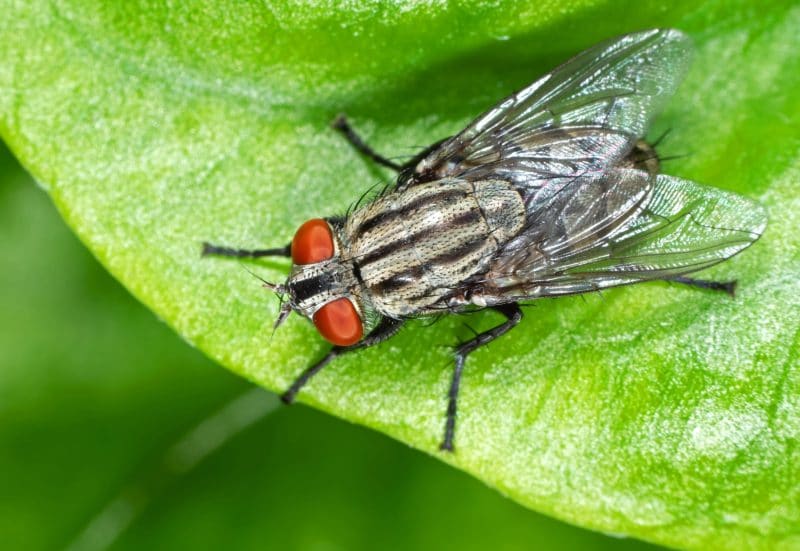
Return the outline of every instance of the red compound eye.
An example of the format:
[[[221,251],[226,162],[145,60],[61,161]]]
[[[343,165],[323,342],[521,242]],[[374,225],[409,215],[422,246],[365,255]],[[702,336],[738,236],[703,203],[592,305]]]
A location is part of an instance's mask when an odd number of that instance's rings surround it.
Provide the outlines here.
[[[332,258],[334,253],[334,246],[332,232],[327,222],[323,219],[310,219],[300,226],[292,240],[291,251],[293,262],[300,265],[316,263],[322,261]]]
[[[321,335],[332,344],[339,346],[348,346],[359,342],[363,335],[363,327],[361,319],[351,301],[347,298],[339,298],[324,305],[313,315],[313,323]]]

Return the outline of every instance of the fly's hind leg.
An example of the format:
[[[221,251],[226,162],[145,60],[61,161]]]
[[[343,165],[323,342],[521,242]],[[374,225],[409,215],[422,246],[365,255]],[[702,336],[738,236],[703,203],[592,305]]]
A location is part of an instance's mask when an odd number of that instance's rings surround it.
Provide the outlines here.
[[[666,278],[664,281],[675,282],[694,287],[719,291],[723,291],[729,295],[734,296],[737,283],[737,280],[725,281],[719,281],[696,279],[683,276],[674,276],[676,277]]]
[[[506,321],[491,329],[477,335],[472,339],[461,344],[456,348],[455,357],[455,364],[451,384],[448,395],[448,404],[444,438],[439,449],[452,452],[457,412],[457,401],[461,377],[466,359],[469,354],[480,347],[488,344],[509,331],[520,322],[524,314],[516,302],[505,305],[495,306],[491,308],[507,317]]]
[[[402,166],[382,156],[372,149],[355,131],[350,125],[345,115],[341,114],[336,117],[331,126],[335,129],[341,132],[354,148],[378,164],[389,168],[398,172],[402,169]]]

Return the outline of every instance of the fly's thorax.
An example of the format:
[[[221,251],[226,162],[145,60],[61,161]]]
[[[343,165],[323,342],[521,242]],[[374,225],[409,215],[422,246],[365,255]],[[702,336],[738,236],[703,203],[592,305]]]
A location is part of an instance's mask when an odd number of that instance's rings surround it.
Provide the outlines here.
[[[494,253],[524,227],[526,215],[523,199],[513,185],[503,180],[490,180],[477,182],[455,179],[447,179],[415,186],[383,196],[352,214],[342,232],[348,241],[347,255],[361,279],[364,294],[380,314],[398,318],[425,314],[452,306],[467,281],[478,276],[488,265]]]

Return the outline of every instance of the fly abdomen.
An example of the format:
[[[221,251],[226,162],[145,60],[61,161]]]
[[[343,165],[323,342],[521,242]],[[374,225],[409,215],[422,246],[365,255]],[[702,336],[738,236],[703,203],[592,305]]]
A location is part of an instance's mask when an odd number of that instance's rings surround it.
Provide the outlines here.
[[[620,163],[619,167],[630,168],[634,168],[646,171],[655,177],[660,171],[660,159],[655,147],[643,139],[639,139],[636,143],[631,151],[625,159]]]
[[[444,299],[455,292],[466,280],[485,269],[494,252],[524,226],[525,210],[522,198],[511,185],[503,181],[469,182],[451,179],[423,184],[381,198],[353,214],[347,224],[346,233],[350,240],[348,254],[360,272],[367,292],[375,308],[384,315],[398,318],[422,314],[442,307]]]

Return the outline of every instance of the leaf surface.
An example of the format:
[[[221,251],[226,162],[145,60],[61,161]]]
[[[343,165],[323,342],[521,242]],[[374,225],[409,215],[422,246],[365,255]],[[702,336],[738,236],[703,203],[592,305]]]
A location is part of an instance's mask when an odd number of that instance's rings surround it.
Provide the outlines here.
[[[439,456],[529,507],[584,526],[686,548],[797,548],[800,544],[800,361],[799,149],[800,105],[800,9],[788,2],[762,6],[745,2],[673,3],[536,2],[307,4],[215,2],[197,6],[134,1],[99,6],[79,0],[0,2],[0,135],[49,193],[67,222],[116,278],[189,341],[227,367],[277,392],[327,349],[310,325],[295,316],[272,335],[278,305],[237,262],[198,257],[202,240],[247,247],[284,245],[303,220],[345,211],[366,189],[391,177],[359,157],[327,124],[342,110],[378,151],[405,158],[425,145],[457,131],[477,113],[584,48],[604,38],[642,28],[671,26],[685,31],[696,41],[697,55],[689,76],[652,132],[671,129],[661,154],[683,156],[664,165],[668,173],[739,192],[764,203],[771,221],[763,240],[741,255],[704,275],[740,281],[736,299],[658,283],[536,303],[515,332],[469,358],[462,389],[456,454]],[[384,345],[335,361],[306,388],[301,400],[435,454],[441,434],[451,360],[446,345],[470,336],[462,317],[428,326],[418,322]],[[245,266],[270,282],[284,279],[288,264],[270,259]],[[493,313],[479,313],[466,320],[478,330],[500,321]]]

